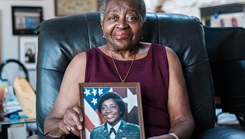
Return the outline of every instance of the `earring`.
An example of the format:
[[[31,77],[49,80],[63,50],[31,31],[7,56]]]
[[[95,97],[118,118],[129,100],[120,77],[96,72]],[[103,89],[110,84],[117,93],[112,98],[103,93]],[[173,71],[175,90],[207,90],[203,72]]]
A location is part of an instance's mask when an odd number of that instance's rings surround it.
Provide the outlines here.
[[[103,33],[103,38],[106,38],[104,34]]]

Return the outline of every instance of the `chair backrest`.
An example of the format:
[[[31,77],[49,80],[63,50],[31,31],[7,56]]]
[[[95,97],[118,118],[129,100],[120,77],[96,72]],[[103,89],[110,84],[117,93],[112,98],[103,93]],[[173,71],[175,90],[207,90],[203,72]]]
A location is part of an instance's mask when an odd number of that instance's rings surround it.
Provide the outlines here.
[[[178,14],[163,14],[147,13],[147,18],[146,27],[144,31],[144,41],[149,42],[154,42],[167,45],[173,49],[177,54],[182,64],[184,74],[186,81],[191,108],[195,121],[195,133],[214,127],[215,118],[214,109],[214,96],[211,73],[208,59],[205,47],[203,26],[197,18]],[[37,120],[38,134],[43,134],[43,128],[44,120],[52,108],[58,93],[63,76],[67,66],[73,57],[78,53],[89,49],[93,47],[102,45],[106,43],[102,36],[99,13],[91,13],[75,15],[47,20],[41,23],[39,27],[38,50],[37,77]]]
[[[215,95],[221,98],[221,107],[224,112],[229,112],[237,114],[241,116],[245,117],[245,58],[245,28],[234,27],[220,28],[204,27],[207,52],[209,57],[212,73],[215,92]]]

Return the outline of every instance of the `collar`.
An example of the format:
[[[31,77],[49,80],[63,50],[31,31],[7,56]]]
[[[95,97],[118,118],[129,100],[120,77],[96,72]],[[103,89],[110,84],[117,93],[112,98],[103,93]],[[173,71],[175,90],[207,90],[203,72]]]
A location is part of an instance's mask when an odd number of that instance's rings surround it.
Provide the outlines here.
[[[121,120],[113,127],[115,131],[116,131],[117,134],[118,132],[118,130],[121,124]],[[110,131],[110,130],[112,127],[111,125],[107,123],[107,128],[108,134]]]

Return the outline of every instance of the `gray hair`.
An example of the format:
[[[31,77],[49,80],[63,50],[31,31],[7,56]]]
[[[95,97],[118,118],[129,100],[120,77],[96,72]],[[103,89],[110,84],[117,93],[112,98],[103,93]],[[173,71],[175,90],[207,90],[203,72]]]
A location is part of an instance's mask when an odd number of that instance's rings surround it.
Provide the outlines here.
[[[135,0],[137,1],[139,5],[139,9],[142,22],[145,22],[146,18],[146,6],[144,0]],[[111,0],[102,0],[100,8],[100,20],[103,21],[106,8],[107,8],[108,4]]]

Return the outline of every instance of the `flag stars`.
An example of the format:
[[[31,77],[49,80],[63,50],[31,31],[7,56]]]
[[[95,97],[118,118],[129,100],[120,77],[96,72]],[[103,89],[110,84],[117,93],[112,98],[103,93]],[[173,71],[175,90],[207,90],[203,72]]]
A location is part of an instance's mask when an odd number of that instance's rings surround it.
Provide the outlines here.
[[[93,88],[93,89],[92,93],[95,97],[97,93],[97,91],[98,90]]]
[[[130,113],[130,112],[133,108],[135,105],[137,107],[138,106],[137,103],[137,95],[134,95],[128,88],[127,91],[127,97],[123,99],[123,101],[128,103],[128,107],[127,110],[128,108],[128,113]]]
[[[91,94],[89,89],[85,89],[84,93],[87,97],[88,96]]]
[[[103,89],[99,89],[98,92],[99,95],[101,96],[103,93]]]
[[[96,105],[97,103],[97,99],[95,98],[93,98],[91,102],[92,103],[94,104],[92,105]]]

